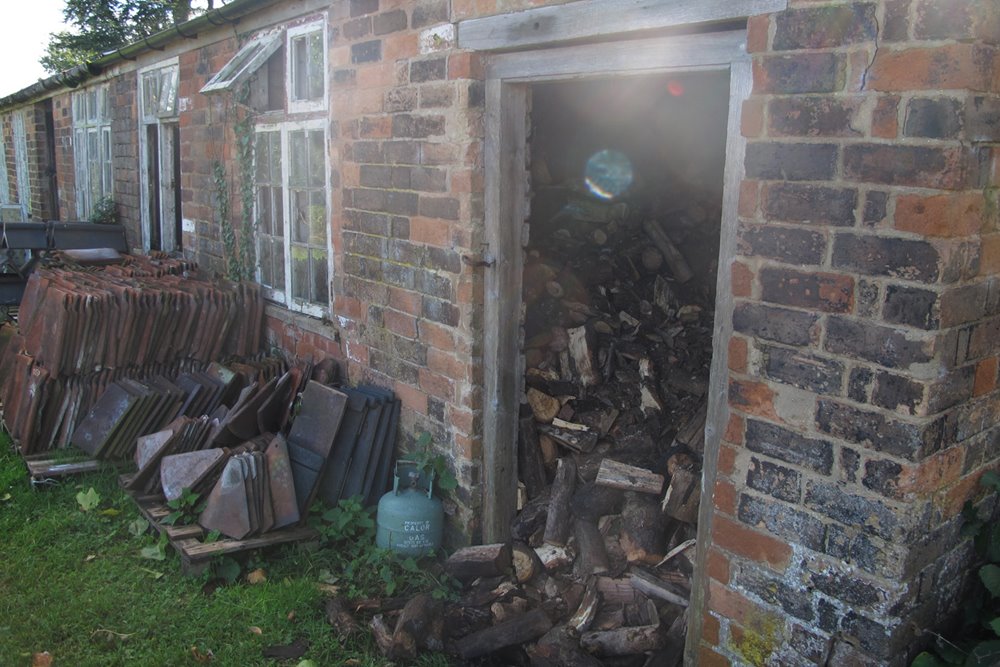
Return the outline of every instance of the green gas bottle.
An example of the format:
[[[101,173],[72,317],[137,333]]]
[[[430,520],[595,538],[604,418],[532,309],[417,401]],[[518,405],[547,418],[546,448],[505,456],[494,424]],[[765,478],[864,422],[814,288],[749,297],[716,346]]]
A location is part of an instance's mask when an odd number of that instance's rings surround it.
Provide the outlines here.
[[[385,494],[378,502],[376,543],[379,548],[388,548],[406,556],[422,556],[441,547],[444,515],[441,501],[433,496],[434,471],[421,472],[415,463],[407,461],[397,461],[395,468],[393,490]]]

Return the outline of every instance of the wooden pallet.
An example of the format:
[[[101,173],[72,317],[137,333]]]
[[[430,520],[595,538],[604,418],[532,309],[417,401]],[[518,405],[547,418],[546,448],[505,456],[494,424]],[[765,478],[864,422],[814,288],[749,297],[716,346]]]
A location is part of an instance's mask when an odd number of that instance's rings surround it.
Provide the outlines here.
[[[316,530],[308,526],[295,526],[268,532],[262,535],[241,540],[237,540],[223,537],[211,542],[204,542],[206,532],[198,525],[167,525],[162,522],[172,510],[167,507],[162,496],[133,496],[142,514],[159,533],[165,536],[180,556],[183,573],[190,575],[196,575],[205,571],[214,557],[222,555],[232,555],[294,542],[306,542],[315,540],[318,536]],[[127,476],[121,478],[126,481]]]
[[[77,457],[61,456],[53,459],[52,452],[42,452],[22,457],[28,469],[33,486],[48,484],[62,477],[94,472],[108,466],[114,466],[113,462],[101,461],[88,457],[82,453]]]

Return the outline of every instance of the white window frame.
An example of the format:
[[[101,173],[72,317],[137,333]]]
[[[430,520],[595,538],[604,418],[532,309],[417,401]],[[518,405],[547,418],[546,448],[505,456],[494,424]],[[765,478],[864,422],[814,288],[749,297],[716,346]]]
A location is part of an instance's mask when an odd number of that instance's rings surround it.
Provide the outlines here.
[[[285,70],[286,102],[288,113],[297,113],[326,110],[329,92],[328,61],[328,43],[326,14],[320,19],[300,25],[288,28],[286,34],[286,66]],[[318,100],[308,99],[304,100],[296,99],[294,94],[296,73],[294,60],[293,41],[297,38],[308,35],[318,31],[322,40],[322,50],[323,60],[321,74],[323,90]]]
[[[259,35],[244,45],[199,91],[203,94],[226,91],[231,89],[248,78],[267,61],[282,44],[282,38],[280,30]]]
[[[98,198],[113,195],[113,164],[111,134],[111,115],[109,93],[109,86],[105,84],[73,93],[71,100],[76,204],[77,215],[82,219],[88,217]],[[97,154],[92,155],[90,137],[95,135]],[[95,183],[90,170],[96,164],[99,169]]]
[[[0,133],[0,204],[12,204],[9,184],[9,177],[7,163],[7,147],[1,130]]]
[[[279,132],[281,136],[281,175],[284,251],[284,291],[262,285],[266,298],[281,304],[287,309],[318,317],[328,316],[334,300],[332,285],[333,269],[333,251],[330,224],[332,210],[330,179],[331,172],[329,123],[326,118],[255,125],[255,145],[257,133],[270,132]],[[300,300],[292,296],[293,277],[292,272],[292,249],[291,190],[289,182],[290,167],[288,134],[295,131],[322,129],[324,138],[324,185],[326,216],[325,227],[327,262],[327,283],[328,303],[324,305]],[[256,276],[258,283],[262,280],[260,242],[258,237],[256,252],[257,257]],[[256,168],[255,164],[255,218],[260,220],[256,192]]]
[[[175,238],[172,226],[168,229],[163,227],[163,219],[172,216],[164,215],[165,207],[169,208],[168,214],[173,211],[171,202],[163,197],[163,192],[171,191],[177,184],[172,184],[172,171],[169,177],[169,181],[151,185],[148,164],[149,148],[146,128],[151,125],[159,125],[160,144],[157,148],[162,163],[171,150],[179,150],[179,146],[173,146],[165,136],[164,128],[177,123],[179,119],[179,58],[173,57],[139,69],[137,76],[139,149],[140,165],[140,200],[141,234],[144,251],[151,248],[151,221],[149,213],[151,187],[161,187],[160,206],[160,243],[163,250],[169,252],[179,247],[181,238]],[[154,72],[159,73],[156,109],[148,109],[144,88],[147,76]],[[165,109],[159,102],[165,92],[172,96],[172,104]],[[171,81],[174,89],[165,91]],[[162,74],[169,74],[169,78],[164,78]]]
[[[27,220],[31,213],[31,189],[28,160],[27,138],[25,117],[30,111],[26,109],[19,109],[12,114],[12,128],[15,156],[15,172],[18,194],[18,203],[22,210],[22,219]]]

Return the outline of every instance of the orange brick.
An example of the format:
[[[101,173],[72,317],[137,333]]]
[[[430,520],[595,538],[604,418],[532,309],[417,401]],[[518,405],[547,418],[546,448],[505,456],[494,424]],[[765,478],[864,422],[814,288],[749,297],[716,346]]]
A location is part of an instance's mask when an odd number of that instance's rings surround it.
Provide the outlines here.
[[[997,385],[998,361],[998,357],[989,357],[979,362],[976,367],[973,391],[973,396],[981,396],[994,390]]]
[[[759,198],[759,181],[753,180],[745,180],[741,182],[738,210],[739,216],[746,218],[752,218],[756,217]]]
[[[476,52],[463,52],[459,53],[454,53],[448,57],[448,75],[449,79],[475,79],[479,80],[484,78],[484,72],[482,64],[482,58]]]
[[[736,448],[727,445],[723,443],[720,447],[718,459],[718,473],[730,478],[735,470],[735,465],[737,452]]]
[[[475,415],[472,411],[468,410],[457,409],[453,407],[449,412],[449,422],[451,426],[461,433],[472,435],[476,429],[476,419]]]
[[[752,293],[752,289],[753,273],[749,267],[741,262],[735,261],[732,264],[732,291],[734,297],[750,297]]]
[[[383,42],[382,53],[383,61],[392,64],[398,60],[412,57],[419,54],[419,38],[417,34],[413,33],[399,33],[384,38]]]
[[[721,626],[718,619],[704,611],[702,618],[702,640],[707,643],[713,645],[719,645],[720,637]]]
[[[383,321],[385,328],[404,337],[413,339],[417,337],[417,319],[411,315],[389,309],[383,310]]]
[[[737,495],[735,487],[730,481],[723,477],[720,477],[716,480],[714,492],[714,505],[717,510],[729,515],[734,516],[736,512],[736,501]]]
[[[700,646],[697,662],[698,667],[729,667],[731,663],[728,658],[725,657],[705,646]]]
[[[419,383],[421,389],[431,396],[450,402],[454,400],[454,384],[452,380],[422,367],[419,371]]]
[[[879,49],[867,79],[867,88],[880,91],[955,90],[989,91],[993,87],[995,59],[991,49],[985,46],[971,43],[953,43],[939,46],[899,50]]]
[[[921,234],[926,236],[949,237],[963,237],[977,233],[983,225],[985,200],[983,193],[956,193],[952,194],[927,196],[913,195],[900,195],[897,199],[894,223],[895,229]]]
[[[717,514],[713,519],[712,531],[714,544],[736,555],[745,557],[758,562],[766,564],[775,570],[782,571],[786,568],[791,557],[791,549],[789,545],[770,536],[760,533],[732,520]]]
[[[743,373],[747,372],[748,344],[745,338],[734,336],[730,338],[728,349],[728,363],[730,370],[739,373]]]
[[[422,297],[419,293],[394,287],[389,287],[389,306],[394,309],[412,315],[419,315],[422,311]]]
[[[726,429],[723,435],[723,440],[734,445],[741,445],[744,439],[745,421],[742,416],[734,413],[730,413]],[[735,450],[733,450],[733,457],[735,460]],[[720,451],[720,463],[722,459],[722,455]]]
[[[974,500],[981,497],[984,493],[984,489],[979,484],[979,479],[984,471],[980,471],[959,480],[955,485],[938,493],[935,505],[942,513],[942,519],[947,519],[957,515],[961,512],[966,501]]]
[[[729,403],[732,407],[754,415],[768,418],[776,421],[780,421],[774,406],[774,400],[776,393],[768,384],[762,382],[742,381],[731,380],[729,392]]]
[[[423,391],[397,380],[393,385],[395,393],[399,398],[403,408],[427,415],[427,394]]]
[[[1000,273],[1000,233],[983,235],[980,245],[980,275],[994,275]]]
[[[730,563],[728,557],[715,548],[710,548],[706,561],[706,573],[712,579],[722,584],[728,584],[730,579]]]
[[[873,137],[882,138],[896,138],[898,133],[898,106],[900,98],[894,95],[881,95],[878,99],[875,107],[873,111],[871,133]]]
[[[335,301],[336,313],[342,316],[357,320],[361,320],[366,309],[362,303],[356,298],[344,295],[338,295]]]
[[[438,219],[427,218],[423,217],[414,217],[410,219],[410,240],[414,242],[427,244],[442,247],[446,247],[450,245],[450,225]]]
[[[454,380],[464,381],[469,379],[469,370],[467,364],[451,354],[444,352],[433,347],[429,347],[427,351],[427,365],[429,370]]]
[[[768,47],[770,26],[770,16],[765,14],[754,16],[748,19],[747,26],[747,41],[746,48],[748,53],[757,53],[766,51]]]
[[[763,123],[764,103],[763,98],[759,97],[752,97],[744,102],[742,106],[741,119],[741,135],[748,138],[755,138],[760,137],[763,129]]]
[[[420,340],[429,346],[444,352],[452,352],[456,351],[456,345],[453,330],[443,325],[433,322],[425,320],[421,320],[418,325]]]
[[[455,445],[455,453],[463,459],[467,461],[476,461],[481,459],[482,455],[482,442],[480,438],[467,436],[457,433],[452,435]]]

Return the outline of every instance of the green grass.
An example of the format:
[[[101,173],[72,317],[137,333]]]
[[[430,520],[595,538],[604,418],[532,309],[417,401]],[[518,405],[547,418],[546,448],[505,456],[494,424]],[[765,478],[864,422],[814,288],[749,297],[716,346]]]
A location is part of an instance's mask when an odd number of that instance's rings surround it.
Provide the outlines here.
[[[169,549],[165,561],[141,559],[139,550],[156,542],[151,535],[132,536],[128,524],[141,516],[131,499],[119,489],[115,473],[98,473],[69,479],[57,486],[32,489],[24,466],[4,436],[0,442],[0,667],[30,665],[34,652],[49,651],[56,667],[163,666],[197,664],[190,647],[214,653],[213,666],[297,665],[300,660],[278,661],[263,658],[262,649],[304,637],[311,645],[302,659],[311,659],[320,667],[345,664],[370,667],[385,665],[368,634],[343,642],[329,629],[323,609],[324,594],[317,585],[322,570],[337,574],[337,550],[289,547],[255,556],[249,566],[265,568],[267,581],[256,586],[241,582],[203,593],[206,577],[188,577],[181,574],[178,556]],[[98,509],[84,513],[74,496],[93,487],[102,499]],[[447,665],[441,656],[422,658],[423,665]]]

